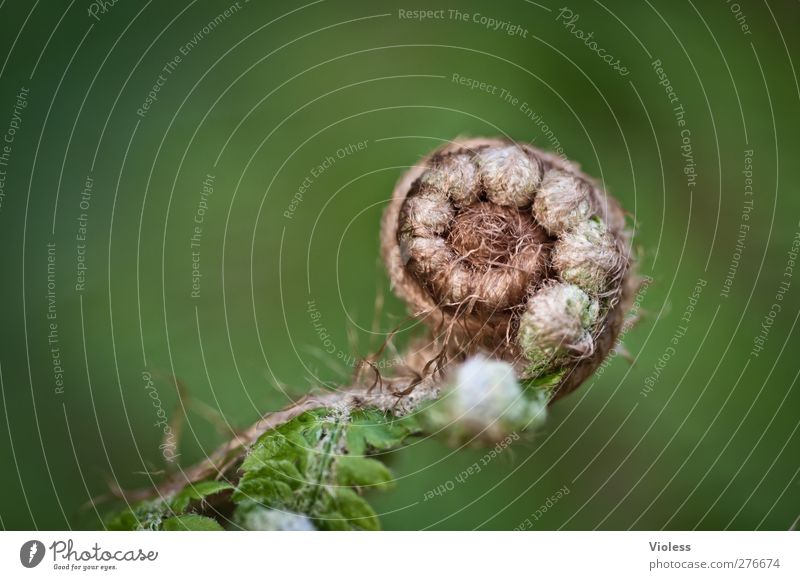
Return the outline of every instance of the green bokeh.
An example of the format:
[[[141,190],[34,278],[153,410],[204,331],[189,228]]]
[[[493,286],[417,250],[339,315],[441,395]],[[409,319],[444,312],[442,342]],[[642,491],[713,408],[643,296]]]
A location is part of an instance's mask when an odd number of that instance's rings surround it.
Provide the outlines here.
[[[7,1],[2,6],[0,133],[10,126],[20,89],[29,91],[10,150],[0,210],[3,276],[0,292],[2,394],[0,523],[6,528],[95,528],[101,525],[88,499],[106,494],[111,481],[125,488],[144,487],[164,476],[158,419],[142,373],[149,372],[169,418],[185,413],[180,462],[189,466],[238,428],[325,381],[346,382],[352,357],[372,352],[405,316],[404,306],[389,291],[377,250],[380,215],[402,170],[437,145],[460,135],[504,135],[549,149],[557,146],[603,183],[631,212],[641,272],[654,280],[642,297],[642,321],[624,337],[633,365],[618,356],[603,372],[553,408],[547,426],[534,442],[514,445],[462,482],[455,478],[484,456],[485,449],[454,451],[434,441],[419,442],[390,458],[399,483],[395,491],[370,496],[387,529],[512,529],[528,519],[533,529],[724,529],[788,529],[800,513],[797,334],[800,281],[787,270],[791,245],[800,230],[797,55],[797,3],[742,1],[740,19],[725,2],[569,2],[574,20],[550,2],[459,2],[465,20],[454,17],[451,5],[426,5],[444,15],[421,22],[399,15],[423,5],[382,2],[244,2],[220,19],[230,2],[145,2],[125,0],[92,18],[89,3]],[[206,176],[214,175],[199,246],[200,296],[192,297],[192,234]],[[86,213],[86,288],[76,291],[80,214]],[[48,319],[48,245],[55,244],[56,320]],[[622,75],[572,33],[580,28],[628,70]],[[56,389],[49,333],[56,322],[64,392]],[[774,303],[780,306],[758,356],[751,350]],[[699,279],[706,281],[688,325],[681,321]],[[752,149],[753,196],[745,197],[745,156]],[[672,102],[652,63],[659,59],[678,100]],[[307,310],[312,299],[327,336],[322,341]],[[161,86],[149,111],[137,114],[161,73]],[[687,184],[685,144],[690,143],[696,182]],[[665,354],[668,358],[649,394],[642,390]],[[454,81],[454,74],[498,88],[473,89]],[[80,208],[87,175],[94,180],[88,208]],[[548,499],[566,486],[569,492],[543,511]],[[673,107],[686,111],[683,137]],[[292,211],[291,200],[306,179],[308,186]],[[453,489],[426,501],[426,493],[441,486]],[[178,381],[189,395],[184,409],[177,396]],[[387,297],[375,323],[376,295]],[[495,31],[476,14],[501,22]],[[721,292],[733,266],[730,293]]]

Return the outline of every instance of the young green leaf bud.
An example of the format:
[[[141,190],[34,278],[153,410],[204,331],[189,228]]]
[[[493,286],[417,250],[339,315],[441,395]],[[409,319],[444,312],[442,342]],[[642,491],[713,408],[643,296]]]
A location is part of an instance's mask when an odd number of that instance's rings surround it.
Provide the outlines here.
[[[528,369],[531,374],[553,369],[592,354],[594,349],[592,329],[597,319],[599,311],[599,303],[575,285],[555,282],[549,284],[534,294],[529,300],[525,311],[521,318],[517,338],[523,353],[530,364]]]
[[[479,152],[476,157],[486,195],[491,202],[503,206],[522,207],[530,204],[541,181],[543,171],[541,161],[529,155],[518,146],[514,145],[500,148],[486,148]]]
[[[449,387],[442,399],[432,404],[426,411],[427,418],[439,429],[446,429],[452,440],[460,442],[477,438],[485,442],[497,441],[511,434],[535,428],[543,423],[546,417],[547,403],[542,393],[525,393],[517,379],[514,367],[508,363],[487,358],[479,353],[458,366],[447,381]]]
[[[623,267],[623,260],[614,239],[607,230],[604,224],[596,218],[579,224],[573,229],[563,234],[554,247],[552,261],[553,266],[559,273],[562,280],[576,285],[591,294],[596,295],[603,293]]]
[[[545,174],[533,205],[533,212],[538,222],[552,234],[560,234],[589,219],[593,213],[590,192],[590,185],[576,175],[557,169],[550,169]]]
[[[450,198],[457,207],[465,206],[478,201],[481,190],[480,176],[470,154],[462,153],[445,156],[435,161],[432,165],[420,178],[421,186],[439,191]]]

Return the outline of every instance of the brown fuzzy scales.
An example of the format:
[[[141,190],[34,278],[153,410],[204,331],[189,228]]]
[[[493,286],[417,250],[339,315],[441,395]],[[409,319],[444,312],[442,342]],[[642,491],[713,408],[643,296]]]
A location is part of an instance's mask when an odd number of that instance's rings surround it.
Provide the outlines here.
[[[533,378],[545,370],[565,372],[554,399],[576,388],[595,370],[611,349],[619,333],[635,282],[630,267],[629,239],[622,208],[573,164],[523,143],[497,139],[470,139],[453,142],[428,155],[404,175],[397,185],[382,223],[382,252],[395,292],[408,303],[411,313],[427,322],[442,349],[437,364],[481,351],[514,364],[521,379]],[[530,298],[541,288],[557,283],[577,285],[601,305],[599,317],[587,329],[591,345],[556,344],[551,350],[584,353],[566,358],[560,354],[558,367],[533,369],[529,352],[524,352],[517,340],[520,319]],[[603,230],[603,243],[590,247],[575,241],[590,220]]]

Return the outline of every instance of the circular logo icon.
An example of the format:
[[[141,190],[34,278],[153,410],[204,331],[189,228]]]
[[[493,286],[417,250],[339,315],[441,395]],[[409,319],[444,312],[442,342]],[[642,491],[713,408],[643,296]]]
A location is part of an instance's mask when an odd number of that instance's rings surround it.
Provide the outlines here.
[[[23,566],[27,568],[33,568],[40,564],[45,555],[45,547],[43,543],[37,540],[30,540],[23,544],[20,550],[20,560]]]

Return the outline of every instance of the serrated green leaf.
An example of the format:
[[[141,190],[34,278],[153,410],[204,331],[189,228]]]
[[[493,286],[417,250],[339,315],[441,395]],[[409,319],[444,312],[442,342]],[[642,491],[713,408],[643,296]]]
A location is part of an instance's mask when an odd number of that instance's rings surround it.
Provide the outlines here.
[[[322,419],[328,414],[327,410],[318,410],[305,413],[299,416],[295,421],[297,421],[297,435],[301,436],[306,446],[313,448],[319,441],[325,421]]]
[[[247,452],[245,457],[240,467],[241,471],[248,471],[257,468],[265,462],[272,459],[285,447],[286,443],[283,437],[272,434],[268,437],[263,437],[256,442]]]
[[[200,500],[225,490],[233,489],[232,485],[223,481],[203,481],[186,487],[175,496],[170,503],[172,510],[177,513],[184,512],[192,501]]]
[[[112,516],[105,524],[107,530],[112,531],[134,531],[138,529],[138,522],[131,510],[126,509]]]
[[[117,514],[110,520],[106,524],[107,529],[117,531],[127,531],[154,530],[158,529],[162,521],[167,515],[171,513],[168,505],[160,499],[140,502],[131,507]]]
[[[288,459],[273,459],[262,462],[258,468],[246,472],[241,478],[238,486],[233,495],[233,499],[237,503],[247,498],[256,500],[266,505],[284,505],[292,501],[294,490],[304,484],[306,479],[296,465]]]
[[[305,478],[298,467],[291,460],[281,459],[272,462],[266,466],[265,472],[269,472],[272,471],[276,477],[280,477],[286,480],[289,485],[294,488],[305,482]]]
[[[353,528],[350,524],[348,519],[343,516],[339,511],[333,511],[332,512],[326,513],[324,517],[315,520],[316,527],[320,530],[327,531],[352,531]]]
[[[272,432],[269,436],[260,438],[252,447],[242,463],[240,469],[245,472],[260,468],[266,463],[285,451],[290,443],[284,436]]]
[[[267,477],[283,481],[293,488],[297,487],[305,481],[305,478],[295,464],[290,459],[275,459],[266,461],[257,469],[253,469],[245,473],[242,477],[240,481],[246,481],[250,479]]]
[[[550,390],[556,387],[561,381],[566,371],[562,370],[553,373],[531,379],[525,382],[524,386],[535,389],[546,390]]]
[[[318,418],[313,413],[304,413],[277,429],[265,433],[251,448],[240,468],[243,472],[260,469],[269,461],[275,459],[286,459],[296,465],[298,470],[302,472],[306,469],[309,451],[314,445],[309,441],[318,439],[320,427]]]
[[[408,435],[409,431],[402,425],[393,425],[388,423],[383,425],[364,426],[363,436],[366,442],[369,446],[378,450],[387,450],[399,446]]]
[[[358,486],[363,487],[372,486],[380,488],[386,488],[392,485],[393,479],[392,475],[388,468],[381,462],[377,460],[363,457],[347,456],[340,456],[337,460],[335,466],[337,481],[340,485],[349,486]]]
[[[222,526],[215,520],[211,518],[194,514],[185,514],[169,518],[163,522],[162,529],[166,531],[223,531]]]
[[[246,499],[254,500],[268,506],[279,505],[284,505],[292,501],[293,494],[293,490],[291,486],[284,481],[279,480],[268,474],[260,476],[250,476],[242,480],[233,494],[233,498],[234,502],[238,503]]]
[[[347,434],[347,444],[351,455],[364,455],[371,449],[382,451],[391,449],[400,446],[407,437],[413,433],[419,431],[419,427],[414,419],[408,418],[396,419],[392,417],[388,417],[377,411],[365,411],[354,416]]]
[[[395,419],[394,423],[401,425],[408,431],[409,435],[413,435],[419,433],[423,430],[421,425],[418,419],[418,414],[411,414]]]
[[[109,529],[154,529],[175,530],[198,529],[222,529],[215,520],[193,513],[186,513],[196,501],[232,489],[231,499],[236,505],[237,514],[244,506],[254,502],[262,509],[274,508],[307,515],[320,524],[319,529],[379,529],[376,513],[351,487],[388,487],[392,481],[392,475],[382,462],[363,456],[371,452],[388,450],[400,446],[408,436],[419,431],[420,427],[414,418],[394,418],[376,410],[356,412],[350,417],[341,416],[327,408],[303,414],[283,425],[262,435],[250,449],[240,467],[240,480],[235,488],[225,482],[207,481],[188,486],[173,496],[169,502],[159,501],[144,502],[118,514],[107,523]],[[346,452],[342,456],[342,442]]]
[[[376,531],[380,529],[380,524],[376,514],[369,504],[354,491],[348,488],[338,488],[333,495],[333,504],[341,515],[348,520],[350,525],[354,528],[372,531]]]

